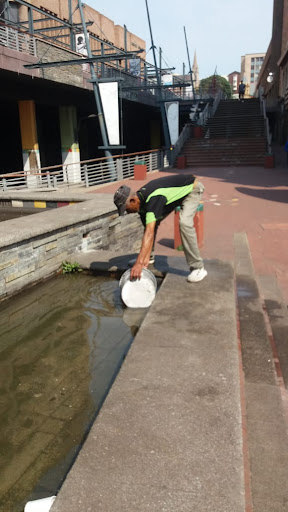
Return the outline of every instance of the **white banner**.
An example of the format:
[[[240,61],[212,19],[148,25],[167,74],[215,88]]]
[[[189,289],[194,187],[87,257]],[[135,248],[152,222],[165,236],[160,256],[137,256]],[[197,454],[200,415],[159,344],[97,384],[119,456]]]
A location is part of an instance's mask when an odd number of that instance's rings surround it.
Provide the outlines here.
[[[78,34],[75,36],[76,48],[76,52],[80,53],[85,56],[88,56],[88,53],[86,45],[85,37],[84,33],[80,33],[82,34]]]
[[[165,85],[173,85],[173,76],[171,73],[170,75],[166,74],[168,75],[163,75],[162,78],[162,84]]]
[[[135,76],[139,77],[141,73],[141,63],[140,59],[130,59],[129,62],[129,72],[134,76]]]
[[[101,98],[106,125],[107,129],[108,137],[110,145],[120,145],[119,122],[119,113],[118,90],[118,82],[110,82],[108,83],[99,83],[100,94]]]
[[[171,143],[173,146],[177,142],[179,135],[179,102],[166,102],[165,105],[167,119],[170,137]]]

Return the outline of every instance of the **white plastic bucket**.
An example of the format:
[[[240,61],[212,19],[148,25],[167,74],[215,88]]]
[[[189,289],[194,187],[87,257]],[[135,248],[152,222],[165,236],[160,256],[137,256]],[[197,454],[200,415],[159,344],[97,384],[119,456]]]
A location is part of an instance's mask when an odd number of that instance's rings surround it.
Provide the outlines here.
[[[130,275],[131,271],[129,268],[122,276],[119,283],[119,286],[121,290],[121,296],[123,301],[127,307],[134,308],[145,308],[150,306],[155,298],[156,294],[157,286],[157,282],[154,274],[147,269],[142,269],[141,279],[130,280]]]
[[[24,509],[24,512],[49,512],[55,499],[56,499],[56,496],[50,496],[52,497],[48,497],[41,499],[27,502]]]

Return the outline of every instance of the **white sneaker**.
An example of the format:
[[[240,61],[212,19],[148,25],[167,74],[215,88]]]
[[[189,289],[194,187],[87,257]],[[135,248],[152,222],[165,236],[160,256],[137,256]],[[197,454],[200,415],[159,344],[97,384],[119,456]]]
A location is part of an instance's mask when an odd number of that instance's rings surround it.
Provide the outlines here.
[[[202,280],[207,276],[207,271],[203,268],[199,268],[201,269],[195,269],[188,275],[187,280],[189,282],[198,282]]]
[[[151,256],[149,260],[149,265],[152,264],[156,263],[155,262],[155,257],[153,256]]]

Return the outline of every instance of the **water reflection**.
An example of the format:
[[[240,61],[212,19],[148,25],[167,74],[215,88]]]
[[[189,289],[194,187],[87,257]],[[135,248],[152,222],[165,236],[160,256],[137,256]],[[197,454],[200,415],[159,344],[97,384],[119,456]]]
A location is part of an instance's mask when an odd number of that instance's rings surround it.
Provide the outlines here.
[[[0,512],[21,512],[27,500],[41,498],[56,493],[81,444],[83,437],[101,404],[139,326],[140,320],[124,323],[123,310],[117,281],[113,279],[81,275],[59,276],[1,304],[0,319],[0,482]]]

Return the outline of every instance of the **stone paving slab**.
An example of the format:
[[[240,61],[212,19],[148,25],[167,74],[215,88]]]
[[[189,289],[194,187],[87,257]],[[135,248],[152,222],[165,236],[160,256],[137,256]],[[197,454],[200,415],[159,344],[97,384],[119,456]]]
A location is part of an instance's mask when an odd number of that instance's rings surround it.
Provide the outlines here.
[[[239,365],[235,308],[233,268],[230,264],[217,261],[207,262],[208,275],[202,283],[191,284],[185,280],[188,273],[183,257],[168,260],[171,271],[166,277],[142,325],[81,451],[65,482],[52,508],[52,512],[116,511],[135,512],[153,511],[178,512],[241,512],[245,511],[239,376]]]

